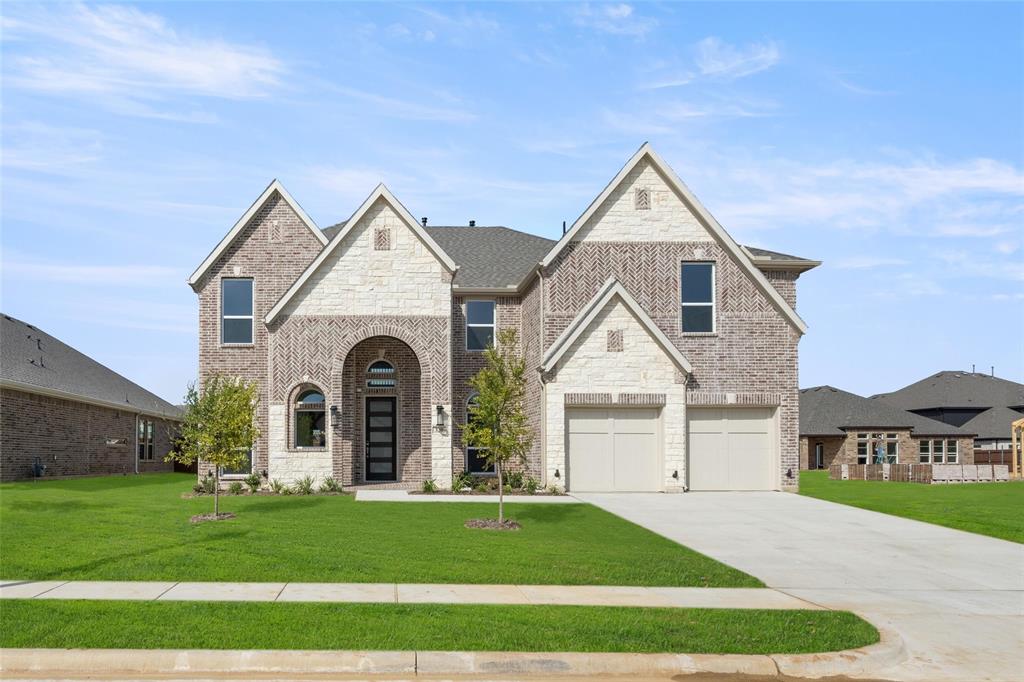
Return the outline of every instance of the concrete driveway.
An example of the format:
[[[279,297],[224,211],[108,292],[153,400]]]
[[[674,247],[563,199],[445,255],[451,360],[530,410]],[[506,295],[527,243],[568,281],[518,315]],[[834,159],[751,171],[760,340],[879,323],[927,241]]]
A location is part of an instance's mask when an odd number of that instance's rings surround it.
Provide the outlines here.
[[[575,496],[757,577],[771,587],[830,608],[855,611],[875,623],[888,625],[903,636],[909,656],[905,662],[876,676],[897,680],[1024,681],[1024,545],[787,493],[761,493],[613,494],[580,494]]]

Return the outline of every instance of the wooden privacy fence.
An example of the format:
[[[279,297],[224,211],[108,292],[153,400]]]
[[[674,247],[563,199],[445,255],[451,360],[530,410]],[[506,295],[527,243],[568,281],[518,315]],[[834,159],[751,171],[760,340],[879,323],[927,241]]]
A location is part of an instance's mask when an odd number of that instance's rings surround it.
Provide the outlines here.
[[[970,465],[944,464],[836,464],[829,467],[829,478],[836,480],[857,480],[911,482],[928,484],[935,483],[955,483],[1008,481],[1010,477],[1009,467],[1005,465],[974,464]]]

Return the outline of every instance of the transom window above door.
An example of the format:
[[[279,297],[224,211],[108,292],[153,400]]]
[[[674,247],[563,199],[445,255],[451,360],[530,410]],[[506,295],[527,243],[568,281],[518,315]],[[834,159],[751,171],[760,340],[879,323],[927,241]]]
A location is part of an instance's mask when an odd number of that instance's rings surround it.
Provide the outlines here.
[[[495,331],[495,301],[488,301],[478,300],[476,301],[467,301],[465,305],[466,325],[466,350],[471,351],[482,351],[494,343]]]
[[[367,370],[367,379],[366,383],[368,388],[383,389],[394,388],[396,384],[395,370],[392,364],[384,360],[379,360],[372,363]]]
[[[301,392],[298,397],[294,406],[295,440],[295,447],[299,448],[312,447],[326,447],[326,422],[325,399],[323,393],[313,387]]]
[[[715,331],[715,275],[714,262],[686,262],[681,264],[681,323],[683,333],[711,333]]]

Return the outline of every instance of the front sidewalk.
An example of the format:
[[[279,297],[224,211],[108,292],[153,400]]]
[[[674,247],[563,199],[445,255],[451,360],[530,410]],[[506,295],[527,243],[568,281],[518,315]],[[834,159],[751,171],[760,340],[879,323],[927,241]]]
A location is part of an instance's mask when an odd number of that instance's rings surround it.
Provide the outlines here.
[[[159,601],[211,601],[466,604],[612,606],[638,607],[821,610],[818,605],[772,589],[760,588],[725,588],[529,585],[350,583],[282,583],[99,581],[2,581],[0,585],[0,599],[66,599]]]

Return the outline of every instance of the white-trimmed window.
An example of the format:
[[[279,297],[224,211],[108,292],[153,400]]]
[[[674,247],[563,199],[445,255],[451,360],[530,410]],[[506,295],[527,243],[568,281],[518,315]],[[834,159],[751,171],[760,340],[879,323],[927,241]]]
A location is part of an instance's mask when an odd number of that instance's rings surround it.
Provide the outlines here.
[[[298,396],[294,406],[295,448],[322,448],[326,446],[326,421],[325,398],[322,392],[317,388],[311,387],[302,391]]]
[[[872,464],[877,463],[878,453],[877,451],[880,445],[883,449],[881,457],[883,463],[893,464],[898,463],[898,435],[894,433],[857,433],[857,464]]]
[[[394,366],[386,360],[377,360],[368,366],[366,384],[368,388],[375,389],[393,389],[396,385],[396,374]]]
[[[488,464],[486,460],[486,454],[489,448],[470,447],[466,447],[466,471],[475,474],[495,474],[496,470],[494,464]],[[473,410],[478,401],[478,394],[473,394],[467,399],[466,406],[467,421],[471,421],[474,417]]]
[[[931,442],[928,440],[919,440],[919,463],[931,463],[931,447],[930,449]]]
[[[137,441],[138,459],[144,461],[153,460],[154,456],[154,450],[153,446],[154,440],[153,436],[154,432],[154,425],[152,420],[139,417],[137,421]]]
[[[935,439],[931,440],[919,440],[919,462],[924,463],[942,464],[945,463],[954,464],[958,463],[958,441],[954,439],[945,440],[941,439]]]
[[[227,345],[249,345],[253,343],[254,331],[254,303],[253,280],[249,278],[226,278],[221,280],[221,310],[222,314],[221,343]]]
[[[465,303],[466,331],[466,351],[483,351],[489,346],[494,344],[495,334],[495,302],[487,300],[470,300]]]
[[[715,268],[713,262],[684,262],[681,266],[681,323],[683,333],[713,333],[715,329]]]
[[[951,439],[946,441],[946,462],[949,464],[954,464],[958,463],[958,440]]]

